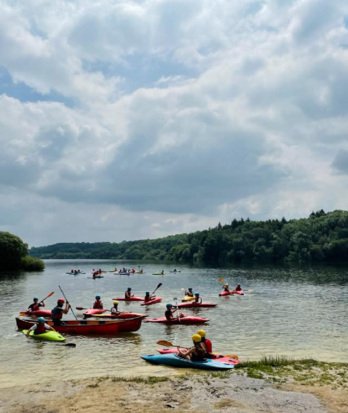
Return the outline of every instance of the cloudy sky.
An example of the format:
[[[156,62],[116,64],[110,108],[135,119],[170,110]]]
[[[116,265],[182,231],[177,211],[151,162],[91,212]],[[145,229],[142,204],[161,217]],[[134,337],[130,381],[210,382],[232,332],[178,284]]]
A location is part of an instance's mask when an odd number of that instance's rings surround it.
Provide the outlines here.
[[[152,238],[203,229],[241,217],[255,219],[307,217],[313,210],[348,209],[348,1],[341,0],[0,0],[0,230],[13,232],[34,247],[58,242],[92,241],[116,241]]]

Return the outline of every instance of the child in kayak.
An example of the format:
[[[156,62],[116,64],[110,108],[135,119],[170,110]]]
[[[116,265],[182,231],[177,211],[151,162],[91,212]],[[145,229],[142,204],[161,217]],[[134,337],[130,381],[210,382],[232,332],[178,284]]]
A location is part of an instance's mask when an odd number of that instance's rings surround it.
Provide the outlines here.
[[[187,288],[189,289],[185,291],[185,296],[194,297],[193,290],[192,288]]]
[[[33,298],[33,303],[28,307],[28,311],[32,312],[33,311],[38,311],[40,307],[44,307],[45,305],[43,301],[39,302],[38,299],[39,298]]]
[[[157,297],[154,295],[150,295],[150,292],[146,292],[144,299],[144,303],[146,303],[154,299],[155,298]]]
[[[178,348],[178,355],[181,357],[188,359],[192,361],[201,361],[205,359],[208,355],[205,348],[202,343],[200,335],[196,333],[192,335],[193,345],[190,349],[186,350]]]
[[[103,309],[103,304],[101,300],[101,298],[98,294],[95,298],[95,301],[93,305],[93,309]]]
[[[166,304],[166,307],[165,316],[168,321],[170,321],[174,319],[173,315],[177,310],[178,309],[173,309],[173,305],[171,304]]]
[[[202,298],[201,298],[199,293],[195,293],[194,295],[195,299],[194,298],[194,303],[201,304],[202,302]]]
[[[54,330],[52,327],[45,323],[46,320],[42,317],[37,318],[38,324],[34,324],[27,332],[26,335],[29,336],[30,332],[33,331],[34,333],[34,335],[42,334],[49,330]]]
[[[61,325],[63,324],[62,319],[63,314],[67,314],[71,306],[70,305],[67,301],[64,308],[63,307],[65,300],[62,298],[61,298],[57,300],[57,305],[51,312],[51,317],[54,324],[55,325]]]
[[[206,334],[205,330],[201,329],[197,331],[197,334],[200,335],[201,339],[201,342],[205,348],[207,354],[211,354],[212,352],[212,343],[210,339],[206,338]]]
[[[126,292],[125,293],[125,299],[127,300],[131,299],[134,295],[133,293],[132,295],[131,289],[132,288],[128,287]]]
[[[235,289],[234,291],[242,291],[241,285],[239,284],[238,284]]]
[[[228,292],[230,292],[229,288],[229,284],[224,284],[223,289],[223,291]]]
[[[118,307],[119,301],[115,300],[113,302],[113,306],[110,310],[111,314],[114,315],[118,315],[120,314],[120,310],[119,312]]]

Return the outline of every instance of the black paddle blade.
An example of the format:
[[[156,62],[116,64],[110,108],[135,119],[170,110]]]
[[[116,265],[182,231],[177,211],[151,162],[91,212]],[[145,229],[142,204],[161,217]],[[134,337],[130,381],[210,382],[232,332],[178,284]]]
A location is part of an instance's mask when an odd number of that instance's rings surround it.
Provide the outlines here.
[[[76,347],[76,344],[74,343],[64,343],[64,346],[71,347]]]

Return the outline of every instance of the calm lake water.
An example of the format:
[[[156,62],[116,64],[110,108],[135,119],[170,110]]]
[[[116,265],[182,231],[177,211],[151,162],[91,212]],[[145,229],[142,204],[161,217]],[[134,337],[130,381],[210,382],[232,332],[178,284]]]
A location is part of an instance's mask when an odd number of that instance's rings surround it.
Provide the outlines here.
[[[163,302],[145,309],[137,303],[120,303],[119,309],[146,313],[151,317],[162,316],[165,310],[165,304],[177,297],[180,302],[184,288],[191,287],[207,301],[218,303],[217,308],[196,310],[196,314],[207,317],[211,320],[205,329],[213,342],[214,350],[223,353],[237,353],[242,360],[274,355],[283,355],[295,358],[312,357],[320,360],[348,362],[348,268],[321,268],[306,270],[275,268],[258,268],[227,270],[201,268],[175,267],[182,272],[170,273],[173,267],[151,264],[142,265],[145,274],[128,276],[105,273],[104,278],[95,280],[89,278],[92,268],[112,269],[116,266],[138,267],[139,262],[119,263],[114,261],[78,260],[47,260],[45,272],[39,273],[25,273],[14,276],[4,274],[0,280],[1,301],[0,326],[3,335],[0,344],[0,388],[59,379],[73,379],[104,375],[132,376],[168,374],[168,368],[150,365],[141,360],[140,355],[156,353],[156,340],[165,339],[186,346],[191,345],[191,336],[198,328],[194,326],[172,326],[144,323],[139,331],[114,337],[93,337],[73,336],[67,337],[70,342],[76,343],[76,348],[67,347],[54,343],[44,343],[28,339],[22,334],[16,331],[15,316],[30,305],[34,296],[42,298],[52,291],[56,293],[46,301],[46,307],[52,309],[61,294],[57,285],[61,285],[73,306],[91,307],[96,295],[101,295],[106,308],[112,307],[112,298],[123,294],[127,287],[132,287],[134,293],[142,295],[146,291],[152,291],[160,281],[164,284],[156,293],[163,298]],[[245,297],[218,297],[221,287],[218,277],[224,277],[232,287],[239,282],[246,291]],[[85,274],[74,276],[65,274],[72,268],[80,268]],[[151,275],[164,269],[165,276]],[[178,374],[178,370],[171,369],[170,374]],[[193,310],[187,309],[184,313],[193,314]],[[65,318],[73,319],[70,312]]]

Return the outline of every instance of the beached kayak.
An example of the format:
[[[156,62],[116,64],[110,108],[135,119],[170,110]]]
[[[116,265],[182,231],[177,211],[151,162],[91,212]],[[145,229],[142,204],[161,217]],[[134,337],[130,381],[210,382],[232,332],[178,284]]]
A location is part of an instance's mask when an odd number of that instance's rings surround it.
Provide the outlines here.
[[[145,317],[145,314],[130,312],[120,312],[117,314],[113,314],[109,311],[105,310],[101,310],[89,309],[82,314],[86,318],[95,317],[99,319],[124,319],[137,317],[141,316]]]
[[[157,355],[150,355],[142,356],[143,359],[153,364],[160,365],[164,365],[176,367],[193,368],[199,369],[214,370],[225,370],[234,368],[234,365],[215,361],[211,359],[205,359],[201,361],[193,361],[180,357],[175,354],[159,354]]]
[[[59,332],[51,330],[47,330],[45,333],[39,334],[34,334],[34,330],[29,333],[29,337],[38,340],[48,341],[59,342],[64,342],[66,338],[62,336]],[[23,333],[27,335],[28,329],[24,329],[26,330],[22,330]]]
[[[167,320],[166,317],[152,318],[151,318],[144,320],[144,322],[159,323],[171,325],[172,324],[203,324],[209,321],[209,319],[201,317],[193,316],[182,316],[184,317],[175,318],[171,320]]]
[[[145,302],[145,301],[141,304],[142,306],[151,305],[158,303],[159,303],[163,300],[162,299],[161,297],[156,297],[150,300]]]
[[[180,301],[185,302],[187,302],[195,300],[195,297],[193,296],[184,296],[184,298]]]
[[[146,316],[140,316],[127,319],[97,320],[93,320],[89,319],[85,320],[64,320],[64,324],[58,326],[54,326],[55,330],[61,333],[83,335],[113,335],[124,332],[131,332],[139,330],[140,327],[143,320]],[[28,329],[37,322],[34,318],[16,317],[16,321],[18,330]],[[46,324],[53,326],[53,322],[47,319]]]
[[[237,290],[227,291],[223,290],[220,294],[219,292],[219,296],[237,295],[244,295],[244,291],[243,290],[235,291]]]
[[[178,308],[199,308],[201,307],[206,308],[210,308],[215,307],[218,305],[214,303],[204,302],[200,303],[196,303],[191,301],[192,302],[187,302],[179,304],[178,303]]]
[[[211,354],[211,357],[208,358],[211,359],[217,362],[221,362],[223,363],[235,365],[240,363],[238,358],[233,358],[230,356],[215,354]],[[178,352],[177,348],[172,348],[170,349],[158,349],[157,351],[161,354],[177,354]]]
[[[113,298],[112,300],[123,301],[143,301],[145,300],[141,297],[138,296],[134,296],[132,297],[128,299],[127,299],[124,297]]]

